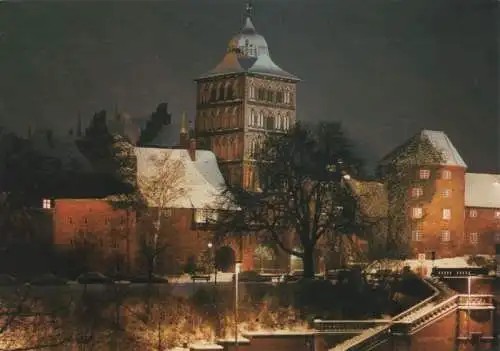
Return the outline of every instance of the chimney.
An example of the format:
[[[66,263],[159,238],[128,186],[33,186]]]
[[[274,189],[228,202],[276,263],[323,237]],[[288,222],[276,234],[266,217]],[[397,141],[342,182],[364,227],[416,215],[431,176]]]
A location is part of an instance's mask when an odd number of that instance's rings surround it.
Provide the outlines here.
[[[189,140],[188,151],[189,155],[192,161],[196,161],[196,154],[197,144],[196,139],[192,138]]]
[[[188,132],[186,126],[186,113],[184,112],[182,112],[181,122],[180,137],[180,147],[183,148],[188,149],[189,147],[189,139]]]

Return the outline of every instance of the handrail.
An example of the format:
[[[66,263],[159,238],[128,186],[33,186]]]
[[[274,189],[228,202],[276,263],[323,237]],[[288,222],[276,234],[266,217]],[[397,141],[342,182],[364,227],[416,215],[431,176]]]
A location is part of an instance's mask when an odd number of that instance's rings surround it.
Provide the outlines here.
[[[341,343],[328,351],[360,350],[365,346],[370,346],[382,341],[384,339],[390,337],[392,327],[393,327],[397,324],[406,326],[405,329],[409,328],[411,331],[411,326],[415,324],[427,315],[440,309],[451,301],[458,300],[458,294],[454,294],[452,290],[444,287],[440,290],[435,286],[440,284],[432,279],[425,279],[423,280],[434,292],[431,296],[409,309],[392,318],[391,323],[381,326],[369,329],[362,333]],[[443,295],[447,296],[449,293],[454,295],[436,305],[430,310],[421,315],[416,314],[422,311],[423,308],[430,305],[434,301],[438,299]],[[403,321],[401,320],[406,319],[412,315],[412,314],[416,315],[413,320],[407,321]]]

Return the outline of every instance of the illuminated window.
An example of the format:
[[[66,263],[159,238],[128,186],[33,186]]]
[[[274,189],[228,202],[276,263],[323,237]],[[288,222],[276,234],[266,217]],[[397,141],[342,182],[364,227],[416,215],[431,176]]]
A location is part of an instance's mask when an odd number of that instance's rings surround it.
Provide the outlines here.
[[[472,233],[470,233],[469,236],[470,243],[475,244],[477,244],[479,240],[478,235],[478,233],[476,232]]]
[[[445,220],[450,220],[451,218],[451,209],[448,209],[446,208],[442,210],[442,219]]]
[[[469,210],[469,217],[472,218],[476,218],[477,216],[477,210],[473,209]]]
[[[441,241],[444,242],[449,242],[450,240],[450,231],[448,230],[442,230],[441,233]]]
[[[451,196],[451,190],[449,189],[443,189],[441,193],[441,194],[443,198],[447,198]]]
[[[417,219],[418,219],[422,218],[423,214],[423,209],[420,207],[414,207],[412,210],[412,218]]]
[[[49,199],[43,199],[42,202],[42,208],[45,209],[51,209],[52,207],[51,200]]]
[[[447,180],[451,179],[452,175],[451,171],[447,170],[443,170],[441,174],[442,178],[442,179],[446,179]]]
[[[500,233],[496,232],[498,233],[495,233],[495,241],[496,243],[500,243]]]
[[[196,209],[195,212],[195,223],[201,224],[212,223],[216,222],[218,218],[218,214],[216,211],[205,209]]]
[[[419,178],[422,179],[429,179],[430,177],[430,170],[426,169],[421,169],[419,172]]]
[[[500,219],[500,211],[495,211],[495,214],[494,215],[496,219]]]
[[[422,196],[423,196],[423,189],[419,187],[417,188],[412,188],[412,192],[411,193],[413,198],[418,198]]]
[[[412,240],[415,241],[422,241],[423,235],[422,231],[420,230],[413,230],[412,233]]]
[[[288,91],[287,90],[284,94],[284,103],[286,104],[290,104],[291,100],[290,92]]]

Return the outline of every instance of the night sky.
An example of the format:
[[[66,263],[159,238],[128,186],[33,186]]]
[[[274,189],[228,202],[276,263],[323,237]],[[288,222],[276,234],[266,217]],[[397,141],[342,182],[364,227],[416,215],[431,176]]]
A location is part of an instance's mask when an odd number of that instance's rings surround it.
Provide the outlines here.
[[[273,60],[284,69],[302,78],[297,96],[298,118],[302,120],[340,120],[360,146],[364,156],[370,161],[378,159],[400,143],[423,128],[441,130],[447,133],[469,166],[469,171],[484,172],[498,171],[499,157],[498,71],[499,61],[498,49],[499,19],[495,0],[256,0],[254,22],[257,29],[267,39]],[[25,135],[28,128],[52,128],[63,134],[75,125],[78,112],[88,120],[95,111],[102,109],[112,111],[115,105],[132,116],[145,118],[160,102],[167,101],[176,119],[184,109],[194,117],[195,105],[195,85],[191,79],[215,66],[223,56],[229,39],[241,28],[244,0],[179,0],[175,1],[44,1],[0,3],[0,123]]]

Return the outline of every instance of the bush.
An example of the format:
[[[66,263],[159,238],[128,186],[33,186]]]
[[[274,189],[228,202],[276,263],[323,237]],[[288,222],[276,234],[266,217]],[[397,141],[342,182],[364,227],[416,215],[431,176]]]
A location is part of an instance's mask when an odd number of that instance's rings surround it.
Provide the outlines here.
[[[16,279],[12,276],[5,274],[0,274],[0,286],[8,286],[17,285],[18,283]]]
[[[30,285],[45,286],[67,285],[67,280],[64,279],[56,276],[52,274],[46,274],[36,278],[30,282]]]
[[[184,267],[184,272],[190,275],[194,275],[196,273],[197,269],[196,259],[194,256],[190,256],[187,261]]]

